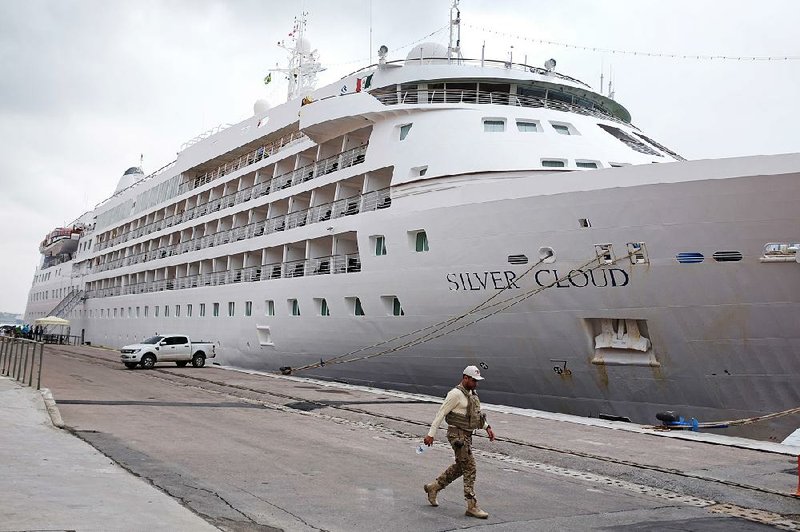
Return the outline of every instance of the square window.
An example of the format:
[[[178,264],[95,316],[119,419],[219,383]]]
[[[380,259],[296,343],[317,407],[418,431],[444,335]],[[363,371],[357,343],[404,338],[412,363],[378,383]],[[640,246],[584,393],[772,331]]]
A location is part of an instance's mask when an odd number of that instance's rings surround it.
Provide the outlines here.
[[[499,119],[483,119],[484,132],[505,132],[505,120]]]
[[[365,314],[359,297],[346,297],[345,299],[350,312],[352,312],[354,316],[364,316]]]
[[[553,129],[558,133],[564,135],[571,135],[572,133],[569,127],[569,126],[562,124],[552,124]]]
[[[265,303],[265,315],[270,316],[274,316],[275,314],[275,310],[274,301],[272,300],[266,300]]]
[[[566,166],[566,165],[565,161],[561,160],[542,160],[541,164],[544,167],[561,168]]]
[[[206,307],[205,303],[201,303],[199,309],[199,315],[200,317],[204,317],[206,314]]]
[[[324,298],[315,298],[315,303],[317,311],[320,316],[330,316],[330,309],[326,299]]]
[[[245,316],[251,316],[252,314],[252,301],[246,301],[245,304]]]
[[[416,233],[415,242],[415,252],[425,252],[429,251],[428,241],[426,232],[424,230]]]
[[[578,168],[597,169],[599,166],[597,162],[593,161],[576,161],[576,165]]]
[[[377,235],[374,237],[375,241],[375,255],[378,256],[386,255],[387,253],[385,241],[385,237],[381,235]]]
[[[289,299],[288,302],[290,310],[292,316],[301,316],[300,312],[299,303],[297,299]]]
[[[228,305],[228,315],[229,317],[233,317],[235,314],[235,303],[233,302],[229,302]]]
[[[523,121],[519,120],[515,123],[517,124],[518,131],[523,132],[542,132],[538,122],[532,121]]]
[[[410,131],[412,126],[412,124],[406,124],[400,126],[400,133],[399,140],[401,141],[405,139]]]
[[[214,302],[212,308],[212,313],[213,317],[218,317],[219,315],[219,304],[218,302]]]

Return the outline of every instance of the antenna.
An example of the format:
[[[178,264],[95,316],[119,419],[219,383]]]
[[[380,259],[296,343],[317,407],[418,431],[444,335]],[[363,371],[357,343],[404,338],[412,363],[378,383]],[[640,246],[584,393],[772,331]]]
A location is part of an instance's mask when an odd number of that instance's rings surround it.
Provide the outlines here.
[[[458,58],[459,62],[462,58],[460,43],[461,39],[460,12],[458,5],[460,0],[454,0],[450,10],[450,33],[448,50],[447,55],[449,63],[454,54]],[[456,39],[454,44],[454,29],[456,33]]]
[[[613,100],[615,95],[615,93],[613,89],[613,80],[614,76],[613,71],[613,66],[610,66],[610,70],[608,84],[608,97]]]
[[[310,43],[303,37],[307,23],[308,12],[302,12],[300,17],[295,17],[293,29],[289,36],[293,43],[289,45],[282,39],[276,44],[289,52],[289,63],[287,68],[275,68],[269,70],[284,73],[288,82],[287,101],[297,97],[314,89],[316,84],[316,74],[326,69],[319,63],[317,50],[312,51]]]
[[[372,39],[373,35],[372,20],[372,0],[370,0],[369,5],[369,59],[368,63],[371,64],[372,58]]]
[[[603,94],[604,78],[604,61],[602,57],[601,58],[601,70],[600,79],[599,90],[601,95]]]

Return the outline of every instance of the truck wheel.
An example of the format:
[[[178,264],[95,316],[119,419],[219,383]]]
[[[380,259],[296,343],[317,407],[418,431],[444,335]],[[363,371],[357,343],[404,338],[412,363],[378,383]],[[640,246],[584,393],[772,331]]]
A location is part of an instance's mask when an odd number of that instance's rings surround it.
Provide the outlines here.
[[[204,366],[205,364],[205,356],[203,352],[199,352],[194,355],[192,359],[192,363],[193,367],[200,368]]]
[[[179,361],[175,364],[179,367],[185,367],[188,363],[188,361]]]
[[[154,355],[150,354],[145,354],[141,359],[141,365],[143,369],[153,369],[156,363],[156,359]]]
[[[129,369],[134,369],[138,364],[139,363],[131,362],[125,362],[124,365]]]

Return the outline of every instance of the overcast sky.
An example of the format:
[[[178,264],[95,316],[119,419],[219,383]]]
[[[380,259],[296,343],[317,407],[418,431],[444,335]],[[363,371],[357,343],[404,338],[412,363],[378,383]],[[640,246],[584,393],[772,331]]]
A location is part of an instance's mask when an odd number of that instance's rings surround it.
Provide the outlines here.
[[[262,81],[270,68],[285,63],[286,53],[275,44],[290,32],[293,19],[304,7],[310,14],[307,36],[329,70],[320,75],[320,83],[331,82],[369,63],[371,19],[373,53],[382,43],[390,47],[389,60],[404,58],[411,44],[447,25],[450,0],[309,0],[292,2],[272,0],[1,0],[0,11],[0,223],[5,227],[0,265],[0,311],[23,312],[39,255],[38,244],[51,229],[70,222],[111,194],[125,168],[138,165],[142,153],[147,174],[172,161],[182,143],[219,123],[235,123],[251,115],[253,102],[262,97],[277,105],[285,100],[285,85],[277,74],[266,88]],[[461,0],[463,56],[479,57],[484,40],[487,58],[505,59],[513,46],[513,60],[538,65],[553,56],[558,71],[584,80],[597,90],[602,65],[613,70],[616,99],[628,108],[635,124],[648,135],[691,159],[800,151],[798,88],[800,84],[800,61],[737,61],[657,58],[586,51],[536,43],[533,38],[583,46],[676,54],[744,56],[800,56],[797,28],[800,5],[796,0],[695,0],[691,1],[621,0],[495,1]],[[445,28],[428,39],[446,44],[449,35]],[[480,27],[517,36],[503,37]]]

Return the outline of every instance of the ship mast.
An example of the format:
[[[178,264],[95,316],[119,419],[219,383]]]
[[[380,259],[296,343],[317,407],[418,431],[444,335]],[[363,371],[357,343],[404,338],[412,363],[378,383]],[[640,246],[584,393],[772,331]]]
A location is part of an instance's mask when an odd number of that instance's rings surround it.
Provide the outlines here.
[[[448,62],[450,62],[454,55],[459,61],[462,59],[461,48],[460,44],[461,40],[460,11],[458,5],[460,0],[454,0],[450,10],[450,24],[449,43],[447,52]]]
[[[299,17],[295,17],[292,31],[288,35],[291,40],[289,44],[283,39],[277,43],[279,47],[284,48],[289,54],[288,68],[278,68],[270,69],[271,71],[284,73],[288,82],[287,101],[306,94],[314,89],[316,85],[316,74],[326,69],[319,63],[317,50],[311,50],[311,46],[308,40],[303,37],[306,28],[308,12],[302,12]]]

